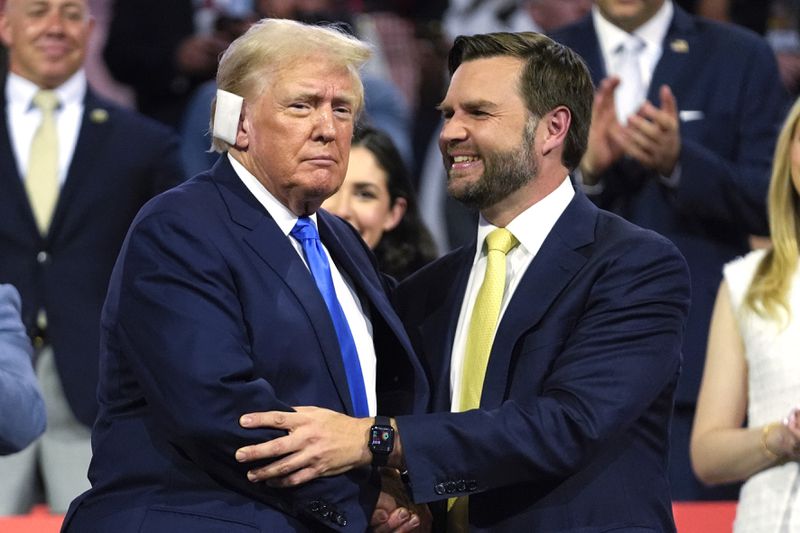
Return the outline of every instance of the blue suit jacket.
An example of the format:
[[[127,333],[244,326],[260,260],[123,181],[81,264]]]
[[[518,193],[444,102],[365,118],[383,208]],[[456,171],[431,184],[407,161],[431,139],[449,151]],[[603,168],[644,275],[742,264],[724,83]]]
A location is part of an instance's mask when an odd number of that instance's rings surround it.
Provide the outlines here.
[[[430,501],[468,494],[471,531],[502,532],[537,531],[674,531],[667,471],[667,435],[680,361],[680,346],[690,295],[688,272],[683,258],[668,240],[597,208],[582,194],[577,192],[524,274],[499,325],[486,372],[480,410],[450,414],[450,358],[457,321],[475,251],[475,243],[455,251],[422,270],[398,287],[398,310],[434,384],[432,401],[435,415],[399,417],[397,421],[410,478],[410,488],[416,501]]]
[[[20,298],[14,287],[10,285],[0,284],[0,455],[17,452],[27,446],[44,431],[46,422],[45,406],[31,362],[32,347],[20,318]]]
[[[0,123],[0,279],[16,286],[22,296],[22,316],[29,333],[34,338],[40,335],[35,325],[38,309],[45,308],[49,320],[45,339],[53,346],[56,364],[67,400],[77,418],[86,425],[93,424],[97,410],[96,389],[100,313],[112,267],[129,225],[146,200],[182,180],[177,137],[164,126],[101,99],[89,91],[84,102],[85,110],[75,151],[55,209],[49,235],[44,239],[37,229],[22,179],[10,145],[3,90]]]
[[[678,389],[677,402],[694,406],[702,374],[710,318],[724,263],[749,250],[748,234],[766,234],[766,197],[775,140],[786,109],[787,99],[780,80],[774,55],[765,41],[748,30],[691,16],[675,5],[674,16],[663,43],[663,54],[654,71],[647,98],[656,105],[660,105],[658,92],[661,85],[667,84],[674,94],[681,114],[680,182],[672,188],[631,160],[616,165],[603,176],[605,191],[593,199],[600,206],[618,213],[636,224],[655,230],[673,241],[686,258],[691,271],[693,299],[684,344],[684,367]],[[585,59],[596,85],[607,76],[591,15],[555,33],[551,37],[576,51]]]
[[[93,434],[93,458],[89,474],[93,487],[72,505],[65,530],[79,532],[300,531],[332,528],[341,531],[365,531],[373,509],[379,484],[371,467],[314,481],[294,489],[272,489],[246,480],[248,466],[236,463],[233,452],[242,445],[270,440],[283,432],[241,429],[237,419],[247,411],[288,410],[294,405],[314,405],[353,414],[347,382],[334,328],[313,278],[286,236],[237,176],[225,156],[211,170],[156,198],[141,211],[132,225],[113,274],[102,319],[100,413]],[[373,257],[351,225],[321,210],[317,213],[321,238],[341,271],[350,278],[372,323],[378,363],[378,411],[391,415],[423,410],[428,400],[427,382],[399,320],[388,302],[384,282],[377,272]]]

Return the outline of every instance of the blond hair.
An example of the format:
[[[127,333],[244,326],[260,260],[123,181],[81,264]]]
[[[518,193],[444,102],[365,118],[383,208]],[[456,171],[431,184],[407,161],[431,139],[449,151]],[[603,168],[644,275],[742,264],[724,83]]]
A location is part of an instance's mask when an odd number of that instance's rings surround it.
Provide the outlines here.
[[[764,318],[773,320],[785,327],[788,323],[791,313],[788,296],[792,278],[797,268],[800,251],[800,196],[794,186],[791,174],[791,154],[793,142],[800,118],[800,99],[798,99],[790,110],[777,141],[768,196],[769,223],[772,246],[758,265],[756,272],[745,296],[744,306]]]
[[[322,57],[339,63],[350,72],[353,78],[357,97],[356,117],[363,107],[363,86],[358,71],[369,58],[372,52],[368,44],[350,35],[337,25],[310,25],[287,19],[263,19],[249,28],[247,32],[232,42],[221,57],[216,78],[217,88],[246,98],[258,98],[266,86],[269,74],[298,61],[309,61],[309,69],[314,70],[314,59]],[[214,138],[211,148],[218,152],[225,152],[230,146],[227,142]],[[216,99],[212,101],[210,128],[213,132]]]

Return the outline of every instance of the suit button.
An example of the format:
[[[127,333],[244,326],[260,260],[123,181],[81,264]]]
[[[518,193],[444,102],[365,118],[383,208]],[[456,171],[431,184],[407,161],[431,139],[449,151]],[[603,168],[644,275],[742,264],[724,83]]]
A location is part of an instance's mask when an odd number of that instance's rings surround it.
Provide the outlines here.
[[[49,255],[48,252],[44,251],[39,251],[36,257],[37,263],[42,264],[43,264],[47,263],[49,259]]]
[[[459,480],[457,484],[457,491],[461,492],[465,492],[467,489],[467,484],[465,480]]]
[[[333,519],[334,522],[338,525],[343,527],[347,525],[347,521],[345,517],[341,514],[339,513],[335,513]]]
[[[471,492],[477,490],[477,481],[473,480],[467,480],[467,490]]]
[[[456,483],[453,481],[447,481],[445,485],[446,493],[449,494],[453,493],[456,489]]]
[[[437,483],[434,488],[435,493],[438,495],[443,495],[445,492],[445,488],[444,483]]]
[[[310,511],[315,513],[319,511],[321,503],[318,501],[312,501],[309,505],[309,509]]]

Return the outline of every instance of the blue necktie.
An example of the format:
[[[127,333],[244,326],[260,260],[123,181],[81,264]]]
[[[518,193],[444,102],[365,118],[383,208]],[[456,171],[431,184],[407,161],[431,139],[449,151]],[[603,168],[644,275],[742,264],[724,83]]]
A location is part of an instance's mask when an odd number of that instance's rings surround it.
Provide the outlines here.
[[[323,248],[315,224],[307,217],[300,217],[290,234],[300,242],[309,268],[318,288],[324,299],[335,328],[341,351],[355,416],[360,417],[369,417],[369,411],[362,371],[354,340],[345,315],[337,298],[331,275],[329,262]]]

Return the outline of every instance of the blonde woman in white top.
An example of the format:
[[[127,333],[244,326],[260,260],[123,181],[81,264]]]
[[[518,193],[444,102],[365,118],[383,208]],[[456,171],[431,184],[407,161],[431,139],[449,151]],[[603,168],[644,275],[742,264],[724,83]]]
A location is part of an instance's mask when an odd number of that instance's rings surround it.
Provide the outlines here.
[[[755,251],[726,265],[711,322],[707,356],[691,440],[691,456],[695,474],[706,484],[715,484],[745,480],[738,504],[734,531],[761,532],[800,532],[800,416],[796,407],[800,404],[800,269],[798,265],[800,233],[800,104],[799,99],[791,109],[779,137],[775,153],[768,203],[772,246],[767,250]]]

